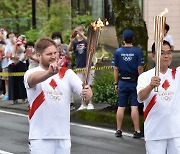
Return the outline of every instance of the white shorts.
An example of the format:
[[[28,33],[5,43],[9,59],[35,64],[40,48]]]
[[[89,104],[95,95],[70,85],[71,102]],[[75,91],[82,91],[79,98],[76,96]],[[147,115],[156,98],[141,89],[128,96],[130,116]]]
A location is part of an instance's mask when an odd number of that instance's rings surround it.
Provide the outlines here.
[[[29,142],[29,146],[30,154],[70,154],[71,148],[71,141],[69,140],[47,139],[40,140],[42,139],[38,140],[30,140]]]
[[[146,151],[147,153],[145,154],[167,154],[165,153],[170,154],[180,154],[180,138],[172,138],[172,139],[156,140],[150,141],[146,141]]]
[[[90,73],[88,83],[90,85],[92,85],[94,77],[95,71],[96,70],[90,70]],[[85,77],[85,73],[83,72],[78,72],[77,74],[83,83]]]

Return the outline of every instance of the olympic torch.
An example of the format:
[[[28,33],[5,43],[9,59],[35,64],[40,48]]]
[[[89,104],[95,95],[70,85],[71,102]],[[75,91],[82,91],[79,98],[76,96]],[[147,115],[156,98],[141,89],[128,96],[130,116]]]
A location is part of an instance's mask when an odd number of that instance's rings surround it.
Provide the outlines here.
[[[98,47],[98,42],[101,32],[103,26],[108,25],[108,23],[109,22],[105,21],[104,22],[99,19],[98,20],[90,24],[90,26],[88,28],[87,45],[87,59],[85,71],[85,75],[83,83],[83,87],[88,84],[89,74],[90,76],[90,71],[92,64],[92,60],[94,55],[96,51],[97,45]]]
[[[156,56],[155,63],[156,61],[155,70],[155,76],[159,76],[160,68],[160,62],[161,54],[162,42],[164,37],[164,33],[165,27],[166,17],[163,15],[166,14],[168,11],[167,7],[161,14],[160,12],[160,15],[154,17],[154,34],[155,48]],[[158,92],[158,87],[155,87],[154,91],[157,92]]]

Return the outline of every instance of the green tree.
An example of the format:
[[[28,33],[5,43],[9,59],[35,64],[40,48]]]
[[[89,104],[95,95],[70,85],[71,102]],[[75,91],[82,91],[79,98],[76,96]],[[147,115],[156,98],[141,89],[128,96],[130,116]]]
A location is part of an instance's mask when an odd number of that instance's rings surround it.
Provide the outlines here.
[[[147,45],[148,37],[146,25],[141,13],[139,7],[137,0],[120,0],[122,1],[116,0],[112,0],[113,4],[113,8],[115,19],[115,25],[118,41],[120,47],[123,43],[123,41],[122,32],[126,29],[131,29],[134,31],[135,35],[134,41],[133,43],[134,45],[139,47],[144,51],[145,63],[145,69],[146,71],[148,67],[147,64],[148,58]]]
[[[71,28],[71,24],[70,11],[70,6],[69,8],[70,4],[69,1],[61,0],[54,0],[51,2],[50,13],[50,19],[44,23],[43,30],[44,34],[49,36],[53,33],[51,32],[58,31],[62,32],[66,31],[66,30]]]
[[[7,28],[10,31],[14,31],[18,33],[22,33],[23,31],[28,29],[30,25],[31,7],[31,0],[15,0],[11,1],[7,0],[3,0],[5,1],[0,1],[0,26],[3,27]]]

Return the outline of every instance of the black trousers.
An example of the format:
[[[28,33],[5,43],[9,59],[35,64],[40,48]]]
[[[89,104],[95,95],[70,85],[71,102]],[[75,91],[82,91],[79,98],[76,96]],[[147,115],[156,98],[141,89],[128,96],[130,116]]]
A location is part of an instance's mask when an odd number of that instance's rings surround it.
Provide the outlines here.
[[[9,76],[9,100],[25,99],[27,98],[26,90],[24,84],[24,76]],[[24,72],[28,69],[27,68],[26,64],[22,62],[18,62],[17,64],[13,64],[9,65],[8,70],[8,72]]]

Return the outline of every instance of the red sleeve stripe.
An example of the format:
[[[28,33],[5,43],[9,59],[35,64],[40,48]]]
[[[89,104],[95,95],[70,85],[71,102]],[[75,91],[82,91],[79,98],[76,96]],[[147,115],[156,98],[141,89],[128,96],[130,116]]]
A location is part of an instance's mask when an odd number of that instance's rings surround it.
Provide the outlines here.
[[[44,101],[45,99],[44,92],[42,91],[36,98],[32,104],[32,106],[29,111],[29,118],[30,120],[36,111]]]
[[[151,100],[147,107],[146,108],[144,112],[144,121],[145,121],[149,113],[155,104],[156,102],[156,95],[154,95]]]

